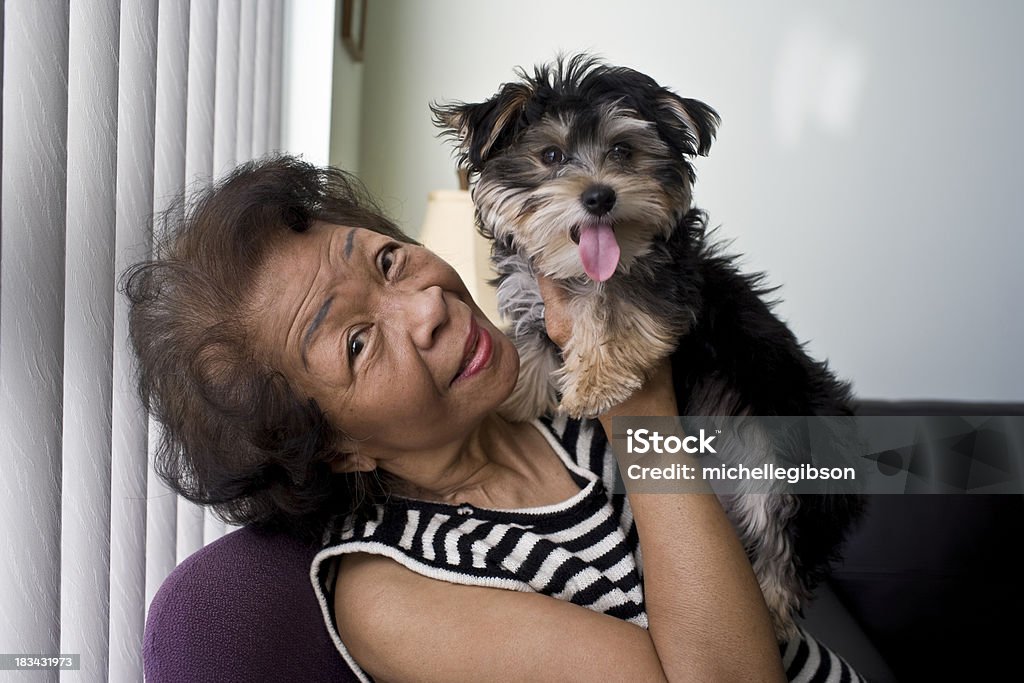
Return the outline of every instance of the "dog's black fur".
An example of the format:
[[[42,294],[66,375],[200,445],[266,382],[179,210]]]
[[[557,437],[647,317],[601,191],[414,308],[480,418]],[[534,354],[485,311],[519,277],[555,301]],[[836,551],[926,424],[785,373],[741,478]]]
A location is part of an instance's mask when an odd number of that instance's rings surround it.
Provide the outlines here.
[[[548,180],[538,175],[535,151],[525,137],[530,128],[562,120],[572,122],[567,149],[597,135],[599,120],[610,109],[627,111],[645,123],[670,150],[663,158],[651,159],[641,171],[653,178],[673,206],[665,230],[651,238],[649,252],[623,267],[598,287],[614,313],[614,302],[628,300],[656,319],[670,321],[679,342],[672,356],[673,379],[682,415],[852,415],[850,386],[836,378],[825,363],[811,359],[787,326],[773,314],[761,276],[745,274],[707,238],[705,213],[690,206],[690,188],[696,176],[688,158],[708,152],[718,121],[717,113],[703,103],[678,97],[647,76],[630,69],[606,66],[583,54],[521,75],[521,81],[505,84],[493,98],[481,103],[434,106],[435,120],[459,145],[461,164],[477,177],[478,227],[494,241],[494,260],[499,269],[499,286],[515,275],[507,265],[512,257],[521,256],[534,272],[539,255],[511,228],[502,224],[503,215],[513,222],[551,196],[536,193]],[[852,495],[798,495],[785,526],[799,583],[794,608],[826,571],[848,529],[861,510],[860,498]],[[499,300],[513,319],[513,337],[543,334],[543,319],[518,320],[522,307]],[[577,274],[553,273],[578,294],[593,284]],[[492,193],[519,210],[481,208]],[[757,539],[743,538],[753,559],[759,551]],[[626,181],[631,170],[619,168]]]

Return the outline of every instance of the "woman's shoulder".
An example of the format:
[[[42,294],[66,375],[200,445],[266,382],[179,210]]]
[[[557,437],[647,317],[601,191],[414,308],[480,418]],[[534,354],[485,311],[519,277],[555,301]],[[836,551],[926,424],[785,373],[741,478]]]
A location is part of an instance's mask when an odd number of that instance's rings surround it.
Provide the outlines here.
[[[542,430],[551,436],[566,453],[574,464],[593,473],[604,482],[609,489],[614,488],[614,482],[617,475],[617,465],[602,426],[597,419],[578,419],[556,414],[547,414],[537,419]]]
[[[583,419],[573,418],[563,415],[550,413],[541,416],[534,422],[541,425],[544,431],[552,435],[568,452],[573,453],[581,449],[588,449],[595,444],[603,446],[607,443],[601,423],[595,419]]]
[[[351,512],[334,516],[326,525],[321,536],[321,548],[336,546],[343,543],[367,540],[380,535],[379,531],[385,520],[390,521],[398,511],[390,503],[378,503],[357,513]]]

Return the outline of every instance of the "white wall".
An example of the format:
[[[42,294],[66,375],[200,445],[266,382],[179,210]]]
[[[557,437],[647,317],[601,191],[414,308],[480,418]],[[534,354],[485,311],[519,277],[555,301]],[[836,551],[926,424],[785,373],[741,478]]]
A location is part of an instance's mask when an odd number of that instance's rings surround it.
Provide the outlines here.
[[[429,189],[456,187],[449,147],[435,137],[427,106],[432,99],[479,101],[512,77],[512,67],[548,60],[559,50],[591,49],[613,62],[641,69],[685,96],[700,98],[717,108],[724,122],[709,158],[699,160],[696,199],[751,269],[766,270],[786,301],[777,308],[816,357],[828,357],[841,375],[851,378],[862,397],[1024,400],[1024,320],[1021,307],[1024,206],[1019,189],[1024,101],[1018,33],[1024,22],[1024,5],[1010,2],[791,2],[785,3],[521,0],[514,3],[461,0],[392,0],[370,5],[362,108],[360,173],[402,223],[417,231]]]

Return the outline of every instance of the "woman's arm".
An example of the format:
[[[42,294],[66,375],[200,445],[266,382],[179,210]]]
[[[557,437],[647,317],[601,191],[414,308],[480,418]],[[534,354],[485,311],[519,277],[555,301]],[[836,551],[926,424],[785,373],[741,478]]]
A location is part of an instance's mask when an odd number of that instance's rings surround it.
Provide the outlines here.
[[[643,581],[650,636],[668,680],[732,680],[755,681],[786,680],[767,606],[746,555],[716,496],[708,490],[707,494],[628,493],[643,556]],[[599,418],[607,435],[611,438],[613,416],[672,416],[678,413],[667,359],[643,388],[632,397]],[[685,464],[696,465],[695,459]]]
[[[767,606],[744,551],[716,496],[709,489],[707,494],[628,494],[640,541],[644,567],[644,588],[650,635],[662,667],[669,680],[786,680]],[[645,385],[629,399],[598,417],[607,436],[611,439],[613,416],[675,416],[678,412],[669,359],[664,359],[658,368],[653,368]],[[554,281],[540,277],[548,336],[561,347],[569,340],[572,326],[565,293]]]
[[[355,554],[343,557],[336,586],[335,605],[337,630],[352,656],[377,681],[436,681],[446,683],[458,681],[666,681],[649,633],[637,625],[541,594],[455,584],[424,577],[383,556]]]

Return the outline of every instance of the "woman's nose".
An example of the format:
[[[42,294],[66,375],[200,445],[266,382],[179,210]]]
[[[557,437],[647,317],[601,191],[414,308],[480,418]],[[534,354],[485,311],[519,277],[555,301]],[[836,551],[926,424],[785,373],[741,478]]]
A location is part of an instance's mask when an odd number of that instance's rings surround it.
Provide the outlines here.
[[[444,297],[443,289],[437,284],[412,294],[409,298],[406,310],[410,333],[414,342],[418,347],[426,349],[432,347],[437,332],[448,320],[448,307]]]

